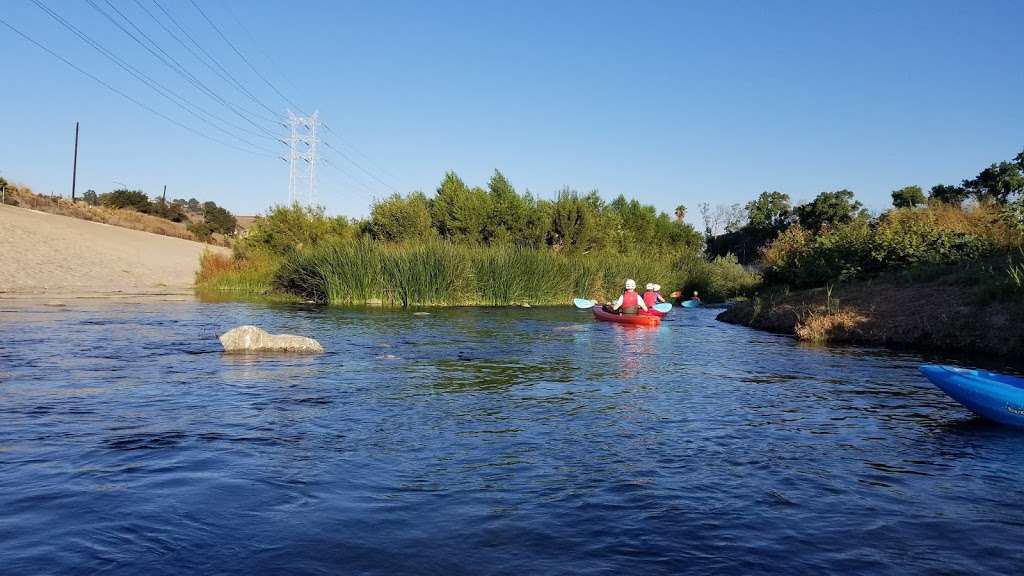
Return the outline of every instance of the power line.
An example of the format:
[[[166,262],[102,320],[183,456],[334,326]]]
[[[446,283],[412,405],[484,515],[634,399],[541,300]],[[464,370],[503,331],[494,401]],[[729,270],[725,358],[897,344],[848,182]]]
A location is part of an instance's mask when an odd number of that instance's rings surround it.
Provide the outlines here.
[[[214,92],[188,71],[172,56],[164,50],[129,18],[108,0],[104,0],[109,7],[113,10],[153,46],[152,48],[140,39],[100,7],[92,0],[85,0],[88,4],[162,63],[182,77],[196,88],[211,98],[219,102],[235,114],[255,127],[263,133],[258,133],[244,127],[222,120],[227,125],[239,130],[258,137],[271,139],[276,142],[280,142],[280,138],[258,125],[229,102]]]
[[[40,0],[30,0],[39,8],[64,27],[73,33],[90,46],[141,82],[175,105],[221,132],[255,148],[265,151],[274,152],[251,142],[240,136],[221,127],[217,122],[223,122],[223,120],[200,107],[190,102],[164,86],[122,59],[73,25],[47,6]]]
[[[333,150],[354,166],[388,189],[395,193],[400,193],[397,189],[387,183],[366,169],[341,150],[333,146],[329,143],[325,141],[324,145]]]
[[[113,92],[155,115],[175,125],[200,137],[240,151],[258,156],[271,157],[275,156],[240,147],[234,144],[206,134],[199,131],[153,108],[115,87],[89,72],[83,69],[67,59],[21,31],[0,17],[0,22],[16,34],[47,53],[56,58],[75,70]]]
[[[215,58],[168,12],[158,0],[152,0],[153,3],[189,41],[205,56],[206,60],[199,56],[193,49],[159,21],[139,0],[134,1],[170,35],[181,44],[193,55],[222,79],[231,84],[237,89],[275,117],[271,119],[263,118],[263,119],[280,125],[279,116],[282,112],[274,110],[265,104],[251,92],[239,81]]]
[[[297,105],[283,93],[259,71],[239,49],[207,15],[195,0],[189,0],[190,2],[216,33],[254,73],[285,101],[292,106],[304,116],[301,107]],[[337,152],[347,161],[379,183],[396,193],[400,193],[395,188],[354,160],[343,151],[324,142],[326,146]],[[353,144],[347,141],[327,124],[321,124],[327,131],[337,136],[340,141],[347,143],[350,148],[369,162],[373,163],[372,159],[365,155]],[[240,23],[236,17],[236,22]]]
[[[265,83],[287,103],[304,115],[301,110],[301,107],[297,105],[286,96],[271,82],[256,69],[245,56],[223,33],[194,0],[190,0],[190,2],[206,21],[211,26],[224,42],[228,44],[231,48],[260,79]]]
[[[198,89],[218,102],[234,114],[261,130],[263,133],[254,132],[244,127],[233,124],[228,125],[257,136],[269,138],[281,142],[281,138],[272,134],[267,135],[267,131],[253,121],[235,106],[215,92],[201,80],[186,70],[177,59],[165,50],[151,37],[140,28],[123,12],[109,0],[102,0],[109,6],[131,27],[143,38],[152,44],[153,48],[147,45],[136,36],[126,29],[113,17],[104,11],[92,0],[86,0],[90,5],[130,38],[161,61],[163,65],[169,68]]]
[[[235,12],[231,9],[229,1],[221,0],[220,4],[224,10],[248,39],[251,45],[270,63],[272,67],[285,82],[295,90],[300,90],[288,77],[284,72],[281,66],[265,51],[260,46],[255,37],[238,17]],[[324,128],[330,130],[326,124],[322,124]]]

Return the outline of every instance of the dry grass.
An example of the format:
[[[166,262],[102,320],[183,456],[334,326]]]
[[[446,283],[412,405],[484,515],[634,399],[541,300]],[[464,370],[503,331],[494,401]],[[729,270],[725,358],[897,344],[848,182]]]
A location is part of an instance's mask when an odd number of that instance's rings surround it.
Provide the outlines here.
[[[187,228],[185,223],[179,223],[129,209],[114,209],[102,206],[93,206],[80,201],[74,203],[61,197],[34,194],[28,187],[14,185],[7,190],[6,203],[43,212],[71,217],[136,230],[194,241],[200,241]],[[217,234],[212,237],[208,243],[227,246],[229,242],[224,236]]]
[[[922,349],[931,349],[1024,357],[1024,299],[1011,297],[985,298],[983,285],[975,278],[955,271],[910,283],[893,278],[836,286],[831,297],[826,289],[766,292],[734,306],[719,315],[720,320],[775,332],[793,334],[802,340],[817,342],[853,343]]]
[[[208,250],[200,256],[200,268],[196,275],[196,283],[199,284],[210,280],[219,275],[237,271],[239,267],[235,259],[231,256],[212,252]]]
[[[867,318],[863,315],[848,311],[825,312],[816,310],[809,313],[807,317],[795,324],[794,329],[796,336],[803,341],[822,343],[833,341],[850,341],[856,338],[860,326],[866,322]]]

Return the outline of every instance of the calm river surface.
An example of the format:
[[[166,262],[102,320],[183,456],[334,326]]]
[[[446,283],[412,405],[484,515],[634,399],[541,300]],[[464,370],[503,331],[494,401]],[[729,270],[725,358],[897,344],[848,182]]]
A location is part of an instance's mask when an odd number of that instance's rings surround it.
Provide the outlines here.
[[[1024,568],[1024,434],[978,421],[917,374],[922,356],[870,349],[807,347],[785,338],[714,321],[715,310],[681,311],[656,330],[595,323],[588,313],[567,309],[470,309],[433,311],[429,314],[187,302],[152,304],[71,304],[66,308],[0,305],[0,574],[576,574],[735,573],[806,574],[1021,573]],[[242,323],[317,337],[329,352],[319,357],[236,358],[222,355],[216,335]]]

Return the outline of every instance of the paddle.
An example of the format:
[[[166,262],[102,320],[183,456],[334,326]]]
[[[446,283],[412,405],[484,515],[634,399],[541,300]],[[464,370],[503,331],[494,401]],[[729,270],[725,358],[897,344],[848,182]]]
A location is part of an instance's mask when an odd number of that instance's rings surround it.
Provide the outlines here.
[[[654,304],[653,309],[656,311],[662,313],[669,313],[672,309],[672,304],[667,302],[663,303]]]
[[[576,307],[580,309],[590,309],[597,304],[596,301],[583,299],[579,298],[575,298],[573,302]]]

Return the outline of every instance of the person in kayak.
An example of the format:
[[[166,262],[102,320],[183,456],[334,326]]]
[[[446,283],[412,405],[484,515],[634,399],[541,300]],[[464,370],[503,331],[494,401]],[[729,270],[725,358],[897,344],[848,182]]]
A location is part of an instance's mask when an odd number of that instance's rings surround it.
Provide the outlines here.
[[[609,312],[623,314],[637,314],[640,310],[647,311],[648,309],[644,301],[636,291],[636,285],[635,281],[631,279],[627,279],[625,283],[625,291],[613,302],[607,303],[602,307]]]
[[[701,300],[699,296],[698,291],[694,291],[692,296],[690,300],[693,301],[697,302],[701,302]]]
[[[668,301],[660,294],[661,286],[658,284],[653,284],[653,288],[656,299],[654,304],[660,303],[664,303]],[[652,305],[647,306],[650,308]]]
[[[655,284],[651,283],[647,283],[645,287],[645,291],[642,296],[643,301],[647,308],[653,307],[658,301],[659,296],[656,292]]]

